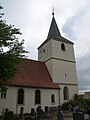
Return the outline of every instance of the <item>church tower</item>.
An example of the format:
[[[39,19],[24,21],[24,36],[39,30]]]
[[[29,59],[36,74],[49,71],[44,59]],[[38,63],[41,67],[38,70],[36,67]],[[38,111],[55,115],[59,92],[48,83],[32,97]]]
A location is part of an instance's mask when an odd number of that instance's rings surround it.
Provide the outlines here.
[[[54,13],[52,13],[53,17],[52,16],[52,21],[50,27],[47,38],[38,48],[38,60],[41,61],[45,62],[45,63],[52,78],[53,82],[59,85],[60,87],[60,102],[61,104],[73,98],[74,94],[77,94],[78,92],[77,78],[76,73],[76,65],[74,53],[74,49],[73,47],[74,43],[63,37],[61,35],[56,22],[55,20]]]

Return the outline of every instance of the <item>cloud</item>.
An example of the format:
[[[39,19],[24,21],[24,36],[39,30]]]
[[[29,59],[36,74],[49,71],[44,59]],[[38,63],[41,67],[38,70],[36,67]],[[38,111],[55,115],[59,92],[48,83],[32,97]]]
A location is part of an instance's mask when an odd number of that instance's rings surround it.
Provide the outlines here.
[[[75,48],[77,55],[78,60],[81,56],[82,58],[84,54],[85,55],[89,53],[90,44],[89,35],[90,27],[87,26],[90,26],[90,13],[89,15],[90,8],[87,3],[86,5],[85,3],[85,6],[81,9],[80,10],[76,15],[71,17],[72,18],[67,19],[66,23],[64,24],[62,29],[65,35],[70,39],[74,40],[75,44],[75,45],[76,48]]]
[[[62,31],[63,31],[65,36],[73,41],[74,41],[75,45],[76,60],[77,62],[77,76],[79,88],[79,90],[90,90],[90,64],[89,66],[90,62],[90,39],[89,35],[90,27],[89,28],[90,24],[90,13],[89,15],[90,7],[90,1],[86,0],[88,1],[83,1],[83,3],[80,8],[79,10],[77,6],[77,11],[76,9],[74,9],[73,16],[72,16],[68,19],[66,21],[63,26]],[[76,12],[74,11],[76,10]]]
[[[83,91],[88,90],[90,90],[90,53],[88,54],[82,58],[77,61],[77,70],[78,80],[79,90],[85,90]]]

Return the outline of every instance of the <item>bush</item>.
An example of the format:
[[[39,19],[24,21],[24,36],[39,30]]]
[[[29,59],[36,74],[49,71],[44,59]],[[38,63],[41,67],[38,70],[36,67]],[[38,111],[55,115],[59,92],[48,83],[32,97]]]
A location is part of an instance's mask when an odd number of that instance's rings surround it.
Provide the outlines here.
[[[74,107],[77,106],[81,109],[87,109],[87,107],[90,107],[90,99],[86,99],[81,96],[80,96],[76,94],[75,94],[73,98],[73,100],[71,100],[66,103],[62,104],[62,110],[68,111],[73,110]]]
[[[69,102],[65,103],[63,103],[62,106],[62,110],[68,111],[69,110],[68,105],[69,107]]]

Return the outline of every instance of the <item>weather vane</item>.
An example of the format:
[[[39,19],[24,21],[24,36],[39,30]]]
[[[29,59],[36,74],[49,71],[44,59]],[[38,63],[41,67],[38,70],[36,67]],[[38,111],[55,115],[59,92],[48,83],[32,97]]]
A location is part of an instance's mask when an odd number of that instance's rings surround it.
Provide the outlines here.
[[[54,17],[54,7],[52,7],[52,14]]]

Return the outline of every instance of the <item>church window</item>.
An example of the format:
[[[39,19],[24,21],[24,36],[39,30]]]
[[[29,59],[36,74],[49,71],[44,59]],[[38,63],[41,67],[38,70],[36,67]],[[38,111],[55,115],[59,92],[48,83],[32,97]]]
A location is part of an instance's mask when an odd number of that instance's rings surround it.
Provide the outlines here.
[[[55,102],[55,97],[53,93],[51,96],[51,104],[54,104]]]
[[[41,94],[40,90],[36,90],[35,93],[35,104],[41,104]]]
[[[69,92],[67,87],[64,87],[63,91],[64,99],[64,100],[68,100],[69,98]]]
[[[61,50],[65,51],[65,46],[63,42],[61,45]]]
[[[18,92],[18,104],[24,104],[24,90],[23,89],[19,89]]]

